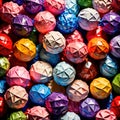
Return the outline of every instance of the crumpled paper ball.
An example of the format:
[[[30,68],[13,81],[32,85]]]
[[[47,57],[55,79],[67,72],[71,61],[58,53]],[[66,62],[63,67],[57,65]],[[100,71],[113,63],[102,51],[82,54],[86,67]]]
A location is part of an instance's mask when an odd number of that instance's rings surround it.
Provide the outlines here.
[[[25,0],[24,3],[24,7],[27,12],[31,14],[35,14],[39,12],[43,9],[43,0]]]
[[[25,15],[20,14],[15,17],[14,18],[12,22],[12,29],[15,34],[22,37],[26,37],[30,35],[33,29],[33,22],[31,18]]]
[[[117,120],[116,115],[111,111],[107,109],[102,109],[104,110],[100,110],[96,115],[96,119],[94,120]]]
[[[18,4],[11,1],[9,2],[5,2],[2,6],[0,10],[0,16],[2,20],[8,23],[11,23],[14,17],[15,17],[19,14],[22,14],[23,10],[21,6],[18,5]]]
[[[77,0],[78,6],[79,4],[81,8],[93,7],[92,6],[92,0]]]
[[[95,9],[100,13],[104,14],[108,12],[112,9],[112,0],[94,0],[92,1],[93,5],[94,10]]]
[[[48,11],[43,11],[41,12],[40,12],[35,16],[34,21],[34,25],[35,27],[40,33],[45,34],[53,30],[54,30],[54,29],[56,25],[56,20],[53,14]]]
[[[55,15],[58,15],[62,13],[65,9],[65,0],[59,0],[61,1],[57,0],[44,0],[44,8],[48,11]]]
[[[28,108],[26,112],[28,120],[36,120],[34,119],[39,120],[50,120],[50,117],[48,112],[46,108],[44,107],[39,106],[35,106],[33,107],[29,109]]]
[[[60,62],[60,55],[58,54],[52,54],[49,52],[48,52],[43,48],[42,48],[39,54],[40,54],[40,59],[43,61],[47,62],[54,67],[55,66]]]
[[[120,73],[119,73],[113,78],[112,83],[113,90],[116,91],[114,92],[120,95]]]
[[[87,45],[85,43],[81,42],[70,42],[66,47],[64,51],[64,53],[67,59],[72,62],[77,64],[83,62],[86,58],[88,54],[88,52]]]
[[[69,44],[71,42],[83,42],[84,40],[82,36],[82,32],[81,34],[78,30],[76,30],[70,34],[66,36],[66,43]]]
[[[31,60],[35,57],[36,53],[36,45],[30,40],[26,38],[23,38],[14,43],[13,49],[14,55],[18,60],[22,61],[27,62]]]
[[[65,87],[58,85],[54,80],[50,80],[47,85],[50,89],[52,93],[53,92],[57,92],[65,94],[66,93],[65,88]]]
[[[81,80],[77,80],[79,79],[75,80],[72,84],[67,87],[66,92],[69,99],[75,102],[79,102],[87,97],[89,93],[89,87],[86,82],[85,82]]]
[[[10,120],[27,120],[27,116],[21,111],[18,111],[11,113],[9,118],[7,119]]]
[[[103,30],[108,34],[112,35],[119,32],[120,30],[120,15],[114,12],[109,12],[105,14],[104,15],[101,19],[100,21],[100,25],[101,25]]]
[[[71,112],[67,112],[66,114],[61,117],[60,116],[60,120],[82,120],[79,118],[81,117],[76,114],[77,113]]]
[[[120,35],[116,35],[118,36],[113,37],[110,42],[110,51],[113,56],[117,58],[120,58]]]
[[[110,108],[111,111],[119,118],[120,118],[120,96],[116,96],[112,101]]]
[[[63,95],[65,94],[60,93],[52,92],[52,94],[48,96],[48,97],[45,102],[46,106],[46,107],[51,114],[57,115],[61,115],[67,112],[68,106],[68,101],[67,96]]]
[[[80,102],[75,102],[71,100],[69,100],[68,109],[68,111],[77,113],[78,115],[79,113],[79,106]]]
[[[72,13],[76,15],[79,13],[80,9],[79,5],[78,5],[76,0],[65,0],[65,7],[66,7],[65,11],[69,11],[67,12]]]
[[[116,58],[115,60],[112,56],[108,55],[107,55],[105,59],[100,62],[100,72],[103,76],[108,77],[108,78],[113,77],[117,74],[118,70],[119,67],[117,66],[119,66],[116,60]]]
[[[31,101],[36,104],[42,106],[44,105],[45,101],[47,98],[51,93],[50,88],[43,84],[35,84],[37,85],[33,85],[29,92],[29,96]]]
[[[66,45],[66,40],[62,34],[60,32],[56,31],[52,31],[50,32],[45,35],[44,34],[43,41],[43,46],[46,51],[51,53],[52,54],[57,54],[61,52],[62,52]]]
[[[96,65],[92,60],[88,59],[86,59],[83,63],[79,64],[78,65],[77,63],[76,70],[77,77],[87,82],[87,81],[91,81],[92,80],[96,77],[98,73],[98,69]]]
[[[109,45],[106,40],[101,37],[95,37],[91,39],[88,43],[88,53],[90,56],[91,57],[96,60],[100,60],[105,58],[107,55],[109,51]]]
[[[83,101],[81,102],[79,107],[80,113],[81,115],[87,118],[91,118],[95,117],[95,116],[100,109],[100,107],[98,103],[95,99],[91,98],[87,97],[89,98],[87,98]]]
[[[0,57],[0,77],[3,77],[9,69],[10,68],[10,64],[9,60],[5,57]]]
[[[93,97],[97,99],[103,99],[107,98],[110,94],[112,90],[112,88],[111,84],[109,80],[103,77],[99,77],[97,78],[96,78],[91,82],[90,87],[90,91]]]
[[[78,15],[78,22],[80,27],[84,30],[90,31],[96,29],[100,20],[100,15],[99,14],[95,9],[91,8],[84,8],[86,9],[82,9]]]
[[[29,73],[24,67],[20,66],[14,66],[16,67],[11,67],[13,68],[9,69],[6,75],[6,80],[7,82],[10,87],[15,85],[24,87],[28,87],[27,86],[29,83],[31,79]]]
[[[5,115],[6,111],[7,107],[6,109],[6,104],[4,98],[2,97],[0,97],[0,117],[3,117]]]
[[[69,64],[63,61],[63,62],[58,63],[53,70],[53,76],[54,80],[58,85],[65,86],[69,85],[70,83],[74,81],[76,73],[75,69]]]
[[[7,83],[6,80],[4,80],[0,79],[0,96],[3,96],[5,92],[7,87]]]
[[[66,34],[72,33],[75,29],[76,31],[76,29],[78,26],[78,19],[75,14],[71,13],[70,13],[67,11],[64,12],[58,16],[57,21],[56,27],[61,33]]]
[[[7,90],[4,95],[5,100],[8,106],[13,109],[18,109],[23,108],[26,104],[28,100],[28,95],[25,89],[26,88],[24,88],[20,86],[13,86],[8,89]]]
[[[30,71],[31,80],[32,78],[33,82],[40,83],[45,83],[52,79],[52,74],[53,70],[51,65],[49,63],[42,61],[37,61],[33,64],[32,64],[29,73]]]
[[[12,43],[13,45],[11,38],[6,34],[0,33],[0,55],[7,56],[9,55],[12,50]]]

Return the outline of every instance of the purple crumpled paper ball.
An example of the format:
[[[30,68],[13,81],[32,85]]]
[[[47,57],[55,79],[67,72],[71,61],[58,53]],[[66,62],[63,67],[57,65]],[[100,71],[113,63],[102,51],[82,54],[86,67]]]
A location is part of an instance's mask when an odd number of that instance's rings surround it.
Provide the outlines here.
[[[112,12],[108,12],[110,13],[106,13],[102,18],[100,22],[100,24],[102,27],[103,31],[104,31],[109,34],[114,34],[120,31],[120,15],[116,14],[118,13]]]
[[[31,14],[35,14],[39,12],[43,9],[43,0],[23,0],[25,1],[24,4],[25,2],[24,6],[25,10],[29,13]]]
[[[81,115],[87,118],[91,118],[95,117],[96,113],[100,110],[100,107],[96,100],[92,98],[86,98],[85,100],[81,102],[79,107],[80,113]]]
[[[12,29],[15,34],[19,36],[25,37],[29,35],[30,35],[31,31],[32,33],[33,27],[33,23],[32,19],[25,15],[22,15],[20,14],[14,18],[12,22]]]
[[[53,93],[49,95],[45,102],[46,106],[46,107],[50,113],[56,115],[60,115],[66,113],[68,109],[68,100],[66,96],[61,93],[53,92]]]

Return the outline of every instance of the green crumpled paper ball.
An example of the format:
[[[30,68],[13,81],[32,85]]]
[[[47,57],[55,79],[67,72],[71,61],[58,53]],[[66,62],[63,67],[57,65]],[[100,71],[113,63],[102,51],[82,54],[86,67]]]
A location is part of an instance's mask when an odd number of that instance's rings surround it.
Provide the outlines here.
[[[92,0],[77,0],[78,4],[78,6],[79,4],[81,8],[93,7],[92,6]]]

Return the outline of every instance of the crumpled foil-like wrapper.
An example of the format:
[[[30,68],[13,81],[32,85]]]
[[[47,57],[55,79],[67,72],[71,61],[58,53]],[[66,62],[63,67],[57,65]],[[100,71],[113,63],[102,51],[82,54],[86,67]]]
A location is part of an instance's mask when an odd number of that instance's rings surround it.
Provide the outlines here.
[[[113,79],[112,83],[112,87],[115,92],[120,95],[120,73],[118,73]]]
[[[112,90],[112,88],[111,84],[109,80],[103,77],[99,77],[97,78],[96,78],[91,82],[90,87],[90,91],[94,98],[99,99],[103,99],[107,98],[110,94]]]
[[[73,42],[69,43],[66,47],[64,51],[65,53],[66,58],[70,61],[77,64],[83,62],[86,58],[88,54],[88,50],[86,44],[82,42]]]
[[[120,35],[116,36],[113,38],[112,39],[110,42],[110,50],[112,51],[110,51],[113,56],[119,58],[120,58]]]
[[[82,9],[78,15],[78,22],[80,27],[85,30],[90,31],[96,29],[100,20],[100,15],[99,14],[95,9],[91,8],[84,8],[86,9]]]
[[[66,45],[66,40],[62,34],[60,32],[56,31],[52,31],[50,32],[45,35],[44,34],[43,41],[43,46],[46,51],[52,53],[53,54],[57,54],[61,52],[62,52]]]
[[[26,104],[28,100],[28,95],[25,89],[26,88],[24,88],[20,86],[12,86],[14,87],[10,87],[9,90],[8,88],[5,94],[4,93],[4,97],[9,107],[14,109],[18,109],[23,108]]]
[[[65,0],[44,0],[44,6],[46,10],[51,12],[52,14],[57,15],[61,14],[65,9]]]
[[[51,93],[50,88],[43,84],[35,84],[37,85],[33,85],[29,92],[29,96],[31,101],[36,104],[39,105],[43,106],[45,102],[45,101],[47,98]]]
[[[46,107],[50,113],[56,115],[60,115],[66,113],[68,108],[68,100],[66,96],[61,93],[59,93],[53,92],[52,94],[47,97],[49,98],[47,98],[45,103],[46,105]]]
[[[52,67],[49,63],[42,61],[36,61],[35,63],[31,65],[30,71],[30,75],[33,81],[37,83],[45,83],[52,79],[52,75],[53,71]]]
[[[65,11],[68,11],[70,13],[74,13],[76,16],[78,14],[80,10],[80,6],[78,5],[76,0],[65,0],[66,7]]]
[[[107,13],[108,12],[112,9],[112,0],[94,0],[92,1],[93,5],[93,8],[97,10],[99,12],[103,14]]]
[[[5,92],[7,87],[7,83],[6,80],[1,79],[0,82],[0,96],[4,95],[4,91]]]
[[[105,14],[104,15],[100,21],[100,27],[101,25],[103,29],[106,33],[111,35],[119,32],[120,30],[120,15],[114,12],[109,12]]]
[[[9,69],[10,68],[10,64],[9,60],[5,57],[0,57],[0,77],[4,76]]]
[[[100,110],[100,107],[96,100],[92,98],[86,98],[85,100],[81,102],[79,107],[80,113],[81,115],[87,118],[91,118],[95,117],[96,113]]]
[[[27,116],[21,111],[19,111],[11,113],[9,118],[6,120],[27,120]]]
[[[109,43],[108,45],[107,41],[100,37],[95,37],[91,39],[88,43],[88,53],[93,59],[97,60],[104,59],[107,55],[109,51]]]
[[[27,86],[30,82],[31,79],[29,73],[24,67],[20,66],[14,66],[16,67],[12,67],[11,70],[10,68],[6,75],[6,80],[9,85],[10,86],[14,86],[15,85],[24,87],[28,87]]]
[[[116,115],[111,111],[107,109],[102,109],[104,110],[100,110],[96,115],[96,120],[117,120]]]
[[[43,0],[25,0],[24,5],[25,9],[28,13],[35,14],[39,12],[43,9]]]
[[[78,25],[78,19],[75,14],[71,13],[70,13],[67,11],[64,12],[58,16],[57,21],[56,27],[61,33],[66,34],[72,33],[73,31],[77,29]]]
[[[33,29],[33,23],[32,19],[25,15],[22,15],[20,14],[18,15],[13,19],[12,24],[12,29],[15,34],[19,36],[25,37],[29,36]]]
[[[11,38],[6,34],[0,33],[0,55],[7,56],[9,55],[12,50],[12,43],[13,45]]]
[[[26,38],[23,38],[19,40],[14,44],[13,51],[14,51],[14,55],[18,60],[22,61],[27,62],[31,60],[35,57],[36,53],[36,47],[34,43],[30,40]]]
[[[76,114],[77,113],[71,112],[67,112],[66,114],[62,116],[59,120],[82,120],[79,118],[81,117]]]
[[[75,69],[69,64],[65,62],[60,62],[60,64],[59,62],[53,70],[53,76],[54,80],[58,85],[65,86],[69,85],[70,83],[74,81],[76,73]]]
[[[116,96],[112,101],[110,108],[111,111],[119,118],[120,118],[120,96]]]
[[[98,74],[98,70],[97,67],[93,61],[88,59],[88,61],[86,58],[86,61],[82,63],[77,65],[76,67],[76,71],[77,77],[83,79],[81,80],[89,81],[93,80],[97,75]]]
[[[27,117],[28,115],[28,120],[36,120],[34,119],[39,120],[50,120],[50,117],[48,112],[46,108],[44,107],[39,106],[35,106],[31,108],[26,111]]]
[[[54,29],[56,25],[56,20],[53,14],[47,11],[43,11],[41,12],[40,12],[35,16],[34,21],[34,25],[35,27],[40,33],[45,34],[53,30],[54,30]]]
[[[69,99],[75,102],[79,102],[87,97],[89,93],[89,87],[86,82],[85,82],[81,80],[75,80],[72,84],[67,87],[66,92]]]
[[[5,109],[7,109],[6,104],[6,103],[3,97],[0,97],[0,117],[3,117],[5,114],[7,110]]]
[[[80,6],[82,8],[92,7],[92,0],[77,0],[77,2]]]
[[[104,76],[110,78],[110,77],[114,77],[118,72],[118,70],[119,66],[117,61],[115,61],[117,60],[112,57],[113,56],[107,55],[105,59],[100,62],[100,73]]]
[[[2,20],[8,23],[11,23],[14,17],[16,17],[18,15],[23,13],[23,7],[18,5],[18,4],[11,1],[9,2],[5,2],[2,6],[0,10],[0,15]]]

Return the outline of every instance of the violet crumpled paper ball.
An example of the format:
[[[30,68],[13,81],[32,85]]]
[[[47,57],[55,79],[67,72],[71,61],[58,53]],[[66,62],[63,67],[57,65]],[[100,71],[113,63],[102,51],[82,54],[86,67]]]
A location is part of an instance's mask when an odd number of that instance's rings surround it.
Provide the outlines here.
[[[82,9],[78,15],[78,22],[80,27],[84,30],[90,31],[96,29],[100,20],[100,16],[98,12],[99,11],[94,10],[96,9],[90,8],[84,8],[86,9]]]
[[[33,14],[35,14],[39,12],[43,9],[43,0],[24,0],[24,7],[27,12]]]
[[[35,84],[37,85],[33,85],[29,92],[29,96],[31,101],[36,104],[42,106],[44,105],[45,101],[47,98],[51,93],[51,92],[50,88],[43,84]]]
[[[65,115],[61,116],[62,117],[58,120],[81,120],[80,117],[80,116],[73,112],[67,112]]]
[[[117,58],[120,58],[120,35],[116,35],[118,36],[113,37],[110,42],[110,51],[113,56]]]
[[[39,106],[35,106],[29,109],[28,108],[26,112],[28,120],[50,120],[50,116],[46,108],[44,107]]]
[[[58,63],[53,70],[53,76],[54,80],[58,85],[65,86],[69,85],[72,81],[73,83],[76,73],[75,69],[69,64],[63,61],[63,62]]]
[[[61,52],[62,52],[66,45],[66,40],[62,34],[60,32],[56,31],[52,31],[44,35],[43,40],[43,46],[46,51],[52,53],[53,54],[57,54]]]
[[[29,36],[33,29],[33,23],[32,19],[25,15],[20,14],[18,15],[13,19],[12,24],[12,29],[15,34],[19,36],[25,37]]]
[[[68,109],[68,101],[67,96],[63,95],[65,94],[53,92],[51,95],[49,95],[45,102],[46,106],[46,107],[50,113],[56,115],[60,115],[66,113]]]
[[[100,22],[100,26],[102,26],[103,31],[104,31],[108,34],[114,34],[119,32],[120,30],[120,15],[114,12],[110,12],[105,14],[104,15],[101,19]]]
[[[91,118],[95,117],[95,116],[100,109],[100,107],[96,100],[92,98],[86,98],[85,100],[81,102],[79,107],[80,113],[81,115],[87,118]]]
[[[15,66],[10,69],[9,70],[6,75],[6,80],[9,86],[13,86],[16,85],[24,87],[28,87],[27,86],[30,82],[31,79],[29,74],[30,73],[26,70],[27,69],[21,66]]]
[[[25,89],[26,88],[24,88],[20,86],[13,86],[8,89],[7,90],[5,94],[4,95],[5,100],[9,107],[15,109],[19,109],[24,107],[28,101],[28,95]]]
[[[53,71],[52,67],[49,63],[42,61],[36,61],[35,63],[31,65],[30,71],[30,75],[33,81],[33,82],[40,83],[45,83],[52,79],[52,75]]]

